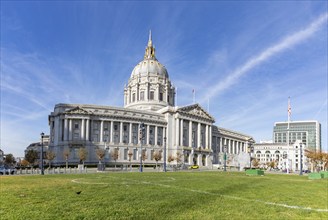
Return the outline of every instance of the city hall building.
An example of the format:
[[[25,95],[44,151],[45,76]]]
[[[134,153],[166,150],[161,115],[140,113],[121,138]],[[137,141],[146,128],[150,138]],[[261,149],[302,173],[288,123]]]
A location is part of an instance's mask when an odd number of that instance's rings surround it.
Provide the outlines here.
[[[86,164],[98,164],[97,149],[106,149],[104,161],[107,165],[116,163],[122,165],[131,164],[139,164],[141,154],[145,165],[163,164],[164,153],[167,164],[176,164],[197,165],[210,168],[213,163],[222,163],[222,153],[225,148],[229,158],[233,158],[240,153],[247,152],[248,147],[255,143],[251,136],[221,128],[214,125],[215,119],[198,104],[179,107],[175,105],[175,88],[171,82],[166,68],[156,59],[155,52],[150,33],[148,44],[145,51],[144,59],[135,66],[124,90],[124,107],[118,107],[82,104],[57,104],[49,116],[50,133],[49,138],[49,150],[55,152],[56,156],[52,164],[65,164],[64,152],[69,152],[68,163],[73,164],[80,163],[79,154],[79,149],[85,149],[87,156],[85,160]],[[144,138],[140,139],[139,130],[140,124],[144,124]],[[155,161],[154,154],[156,153],[163,156],[159,161]],[[115,150],[119,157],[114,161],[112,154]]]

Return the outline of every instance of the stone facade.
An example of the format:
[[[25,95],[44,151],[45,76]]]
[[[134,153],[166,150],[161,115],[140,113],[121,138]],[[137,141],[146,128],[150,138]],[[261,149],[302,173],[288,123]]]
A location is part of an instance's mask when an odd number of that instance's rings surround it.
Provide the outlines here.
[[[130,79],[124,89],[124,107],[117,107],[82,104],[57,104],[49,116],[50,136],[49,149],[57,154],[53,164],[65,164],[64,152],[69,152],[69,162],[75,164],[79,162],[79,149],[84,149],[87,153],[86,164],[98,164],[97,149],[106,149],[104,160],[105,164],[138,164],[142,155],[144,159],[143,163],[147,165],[164,164],[164,153],[166,153],[166,164],[176,165],[180,164],[191,165],[196,164],[202,167],[211,167],[213,163],[219,163],[219,154],[222,150],[222,145],[227,145],[229,149],[228,154],[235,155],[247,151],[247,146],[255,141],[250,136],[214,126],[215,119],[198,104],[180,107],[175,106],[175,89],[172,85],[166,68],[158,62],[155,56],[155,52],[150,33],[148,44],[145,51],[144,59],[133,69]],[[139,137],[139,127],[142,122],[145,126],[145,136],[142,141]],[[155,162],[154,153],[162,154],[162,158]],[[117,154],[117,158],[114,162],[113,151]],[[172,162],[170,158],[176,158]]]

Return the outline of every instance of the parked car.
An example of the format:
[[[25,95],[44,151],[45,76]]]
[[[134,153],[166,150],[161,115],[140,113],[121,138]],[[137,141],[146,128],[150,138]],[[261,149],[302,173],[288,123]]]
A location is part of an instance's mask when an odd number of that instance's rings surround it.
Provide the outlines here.
[[[0,175],[5,175],[5,174],[7,175],[12,174],[12,175],[16,173],[16,168],[7,166],[0,166]]]
[[[2,175],[6,174],[6,170],[4,166],[0,166],[0,175]]]
[[[194,165],[190,166],[190,169],[199,169],[199,166],[197,165]]]

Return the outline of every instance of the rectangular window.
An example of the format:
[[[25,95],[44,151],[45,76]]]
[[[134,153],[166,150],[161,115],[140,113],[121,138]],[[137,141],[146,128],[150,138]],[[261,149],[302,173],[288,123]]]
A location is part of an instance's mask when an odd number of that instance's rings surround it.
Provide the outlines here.
[[[157,132],[157,145],[162,146],[163,144],[163,128],[162,127],[158,127]]]
[[[137,158],[137,149],[133,149],[133,160],[136,160]]]
[[[159,100],[162,101],[163,101],[163,93],[160,93],[159,96]]]
[[[155,140],[155,136],[154,138],[155,131],[155,127],[154,126],[150,126],[149,129],[149,143],[150,145],[154,145],[155,143],[154,144]]]
[[[189,146],[189,121],[183,121],[183,146]],[[213,142],[214,144],[214,141]]]
[[[104,129],[103,134],[103,140],[101,141],[108,142],[110,141],[110,134],[109,136],[110,132],[110,122],[106,122],[106,120],[103,125],[104,126],[103,131]]]
[[[154,160],[154,150],[151,150],[151,160]]]
[[[124,149],[124,160],[127,160],[128,158],[128,149]]]
[[[119,122],[113,122],[114,124],[113,138],[113,142],[116,144],[119,143],[120,140],[119,133],[120,135]]]
[[[129,125],[128,123],[124,123],[123,126],[123,143],[128,144],[129,142]]]
[[[198,124],[194,122],[192,124],[192,147],[195,148],[197,147],[197,143],[198,141],[197,137],[198,129]]]
[[[132,96],[132,102],[135,102],[136,98],[135,100],[135,93],[133,93]]]
[[[154,91],[150,91],[149,98],[150,100],[154,100]]]
[[[144,99],[144,91],[141,91],[140,94],[140,100],[143,101]]]
[[[132,143],[134,144],[138,144],[138,124],[132,124]]]

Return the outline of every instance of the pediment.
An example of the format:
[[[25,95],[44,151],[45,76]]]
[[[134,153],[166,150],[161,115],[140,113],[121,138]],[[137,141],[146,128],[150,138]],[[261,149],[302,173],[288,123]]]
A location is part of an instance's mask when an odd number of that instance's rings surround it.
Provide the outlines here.
[[[64,113],[69,114],[90,114],[90,112],[78,106],[77,107],[70,109],[64,112]]]
[[[179,108],[178,111],[178,112],[188,114],[194,116],[201,117],[210,120],[214,122],[215,120],[211,115],[198,104],[194,104],[194,105],[187,106]]]

